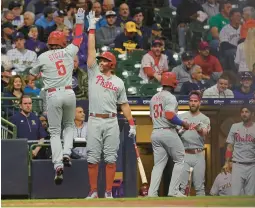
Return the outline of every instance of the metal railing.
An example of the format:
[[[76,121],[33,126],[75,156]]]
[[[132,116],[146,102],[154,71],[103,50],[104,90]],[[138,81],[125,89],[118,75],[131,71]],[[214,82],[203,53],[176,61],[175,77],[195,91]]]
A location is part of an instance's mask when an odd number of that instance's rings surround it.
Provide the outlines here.
[[[15,125],[7,120],[1,117],[1,139],[13,139],[17,138],[17,129],[16,125]]]

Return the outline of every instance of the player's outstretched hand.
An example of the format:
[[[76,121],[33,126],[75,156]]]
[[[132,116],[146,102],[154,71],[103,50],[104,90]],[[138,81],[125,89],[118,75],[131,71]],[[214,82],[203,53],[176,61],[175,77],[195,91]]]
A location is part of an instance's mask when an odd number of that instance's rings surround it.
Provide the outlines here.
[[[136,126],[134,125],[130,125],[129,136],[130,138],[131,136],[131,138],[136,136]]]
[[[186,130],[188,130],[190,126],[186,121],[183,121],[183,128]]]
[[[95,11],[90,11],[88,15],[87,14],[88,23],[89,21],[89,26],[88,31],[91,29],[96,29],[96,24],[99,19],[100,18],[96,18],[95,15]]]
[[[77,12],[77,14],[75,14],[76,19],[76,23],[79,24],[83,24],[84,22],[85,10],[82,9],[84,8],[79,8]]]

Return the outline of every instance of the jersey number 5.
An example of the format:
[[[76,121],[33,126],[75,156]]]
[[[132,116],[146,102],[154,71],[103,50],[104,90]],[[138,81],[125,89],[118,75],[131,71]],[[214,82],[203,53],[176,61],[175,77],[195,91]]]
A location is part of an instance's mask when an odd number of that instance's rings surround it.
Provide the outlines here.
[[[163,109],[162,104],[156,104],[153,106],[154,112],[154,118],[162,117],[162,115]]]
[[[66,69],[63,63],[63,60],[58,60],[60,61],[55,62],[59,77],[60,76],[64,76],[66,73]]]

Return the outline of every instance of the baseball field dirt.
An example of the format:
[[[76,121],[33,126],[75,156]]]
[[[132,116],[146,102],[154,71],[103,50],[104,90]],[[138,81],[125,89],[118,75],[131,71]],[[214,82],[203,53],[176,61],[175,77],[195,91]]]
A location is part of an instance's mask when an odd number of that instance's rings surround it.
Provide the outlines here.
[[[255,197],[249,197],[245,196],[241,197],[217,197],[208,196],[204,197],[198,197],[176,198],[163,197],[155,198],[129,198],[107,199],[95,199],[91,200],[81,199],[47,199],[39,200],[33,199],[29,200],[2,200],[2,207],[255,207]]]

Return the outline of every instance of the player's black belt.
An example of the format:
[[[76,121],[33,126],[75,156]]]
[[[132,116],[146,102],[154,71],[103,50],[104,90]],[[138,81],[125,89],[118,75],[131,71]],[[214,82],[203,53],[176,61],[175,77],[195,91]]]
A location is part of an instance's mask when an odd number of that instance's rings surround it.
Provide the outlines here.
[[[245,165],[250,165],[255,164],[255,162],[240,162],[232,161],[233,163]]]
[[[112,118],[117,116],[118,115],[114,113],[104,114],[90,113],[89,115],[93,117],[104,118]]]
[[[196,149],[187,149],[186,148],[185,153],[190,154],[195,154],[203,152],[204,149],[198,148]]]
[[[50,88],[46,91],[51,92],[57,91],[57,88]],[[63,88],[68,89],[72,89],[72,86],[66,86]]]

